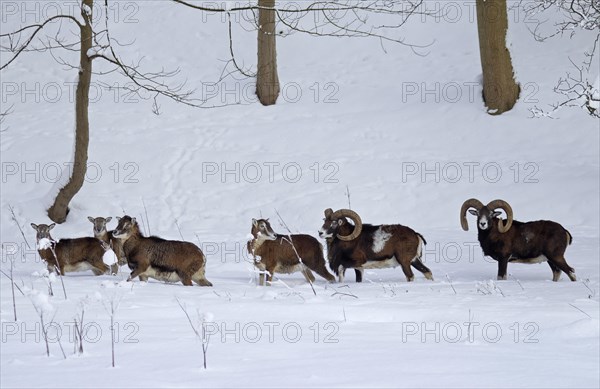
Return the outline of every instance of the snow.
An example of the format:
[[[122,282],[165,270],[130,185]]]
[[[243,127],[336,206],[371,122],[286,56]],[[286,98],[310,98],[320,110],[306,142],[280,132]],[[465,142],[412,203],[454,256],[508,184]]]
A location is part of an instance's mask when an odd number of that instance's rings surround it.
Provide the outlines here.
[[[51,248],[53,245],[52,241],[50,239],[46,238],[43,238],[39,240],[37,244],[37,249],[39,250],[43,250]]]
[[[29,296],[31,302],[35,308],[37,310],[41,313],[47,314],[53,312],[54,308],[50,301],[50,297],[46,294],[42,292],[35,290],[31,290]]]
[[[409,48],[386,44],[384,53],[378,40],[311,38],[297,33],[278,40],[278,63],[283,92],[276,106],[264,107],[252,102],[252,80],[231,79],[213,85],[229,52],[227,26],[220,15],[203,15],[167,2],[140,2],[135,9],[120,8],[110,36],[134,44],[121,49],[125,64],[144,56],[147,71],[181,68],[181,79],[214,96],[214,104],[241,98],[243,104],[217,109],[196,110],[161,99],[161,115],[151,114],[152,102],[125,95],[122,90],[100,90],[96,74],[90,94],[90,170],[82,189],[72,201],[67,222],[52,229],[54,239],[94,235],[87,215],[133,216],[150,227],[153,234],[169,239],[184,239],[200,245],[207,257],[206,277],[215,287],[187,287],[150,280],[127,282],[127,266],[116,275],[94,276],[91,271],[64,275],[65,300],[60,283],[53,281],[54,296],[47,296],[47,279],[32,275],[46,267],[37,254],[32,223],[47,223],[45,195],[53,186],[53,168],[72,158],[74,110],[65,81],[73,77],[45,53],[27,53],[1,74],[4,85],[18,87],[17,94],[3,94],[2,107],[15,106],[2,125],[0,147],[3,170],[0,205],[2,252],[1,269],[8,274],[14,257],[14,279],[27,295],[14,291],[18,321],[14,321],[10,280],[0,275],[1,387],[528,387],[599,387],[600,140],[597,122],[579,109],[562,109],[554,119],[531,119],[530,108],[556,102],[552,87],[590,43],[587,33],[536,43],[522,18],[510,21],[511,54],[523,96],[512,111],[493,117],[486,113],[481,97],[477,28],[465,8],[461,20],[422,23],[420,17],[407,24],[406,41],[435,42],[426,57],[415,56]],[[257,273],[245,243],[254,218],[269,218],[276,233],[288,233],[277,221],[276,209],[292,231],[318,236],[325,208],[347,208],[349,201],[364,223],[408,225],[426,238],[422,260],[433,272],[434,282],[415,272],[415,282],[407,283],[400,268],[364,270],[364,283],[357,284],[350,269],[344,283],[329,284],[317,275],[313,292],[300,273],[278,276],[271,286],[257,287]],[[575,238],[565,254],[579,280],[553,282],[549,265],[509,264],[507,281],[496,281],[497,263],[481,255],[473,216],[469,215],[470,232],[461,231],[458,214],[463,201],[474,196],[485,203],[500,197],[511,204],[517,220],[551,219],[563,224]],[[62,330],[64,360],[57,341],[51,342],[49,358],[39,337],[37,305],[53,312],[43,318]],[[235,51],[241,64],[255,64],[256,36],[234,24]],[[177,300],[183,302],[195,325],[204,319],[209,335],[206,371],[202,367],[202,348]],[[87,326],[83,354],[73,353],[73,319],[84,306]],[[111,367],[111,316],[104,307],[119,301],[114,317],[116,369]],[[25,243],[7,208],[12,205],[31,249]],[[127,83],[112,72],[100,80],[110,85]],[[55,85],[62,93],[60,100],[48,95]],[[134,9],[137,24],[122,22]],[[111,70],[100,62],[94,62],[95,72]],[[67,52],[64,58],[77,62],[77,53]],[[2,31],[15,25],[10,17]]]
[[[106,265],[110,266],[118,262],[117,256],[116,255],[112,249],[107,249],[103,256],[103,261]]]

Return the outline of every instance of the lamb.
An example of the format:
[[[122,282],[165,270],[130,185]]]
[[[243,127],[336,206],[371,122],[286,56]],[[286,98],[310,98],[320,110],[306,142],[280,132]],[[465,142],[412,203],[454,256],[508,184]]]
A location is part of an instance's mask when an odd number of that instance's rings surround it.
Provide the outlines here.
[[[121,218],[117,218],[119,222],[117,227],[113,232],[114,237],[121,240],[123,252],[128,264],[132,271],[127,281],[130,281],[139,276],[141,280],[145,280],[149,277],[166,282],[181,282],[187,286],[191,286],[193,281],[202,286],[213,286],[205,277],[206,258],[202,251],[195,245],[189,242],[182,241],[166,240],[155,236],[145,237],[141,234],[137,220],[129,216],[125,216]]]
[[[335,212],[331,209],[326,209],[324,223],[319,232],[320,237],[328,240],[328,256],[330,268],[339,276],[339,282],[343,281],[345,269],[350,268],[357,270],[357,282],[362,282],[362,273],[364,269],[372,269],[394,267],[400,265],[408,282],[414,281],[414,276],[411,266],[423,273],[427,279],[433,280],[431,271],[421,261],[423,246],[426,242],[423,236],[410,228],[402,225],[377,225],[363,224],[358,214],[350,209],[342,209]],[[348,222],[348,218],[354,222],[354,226]]]
[[[251,233],[254,238],[247,244],[248,252],[254,255],[256,267],[262,271],[267,273],[267,282],[271,281],[275,273],[291,274],[298,271],[302,272],[307,281],[311,283],[315,281],[311,269],[330,282],[334,282],[336,278],[327,271],[323,251],[323,247],[316,238],[305,234],[279,235],[275,233],[267,219],[252,219]],[[259,284],[264,285],[264,272],[259,277]],[[297,258],[301,258],[302,262]]]
[[[103,261],[105,250],[101,241],[95,238],[89,237],[85,237],[70,239],[62,239],[55,241],[49,233],[55,226],[55,222],[49,225],[43,224],[38,225],[31,223],[32,228],[36,231],[36,238],[39,256],[47,263],[48,272],[55,272],[57,269],[61,276],[68,272],[76,272],[90,270],[97,276],[107,273],[110,269]]]
[[[564,256],[567,246],[572,243],[572,236],[563,226],[553,221],[543,220],[528,222],[520,222],[513,219],[513,212],[511,206],[504,200],[494,200],[484,206],[478,199],[471,198],[465,201],[461,207],[460,218],[462,229],[468,232],[468,223],[466,217],[466,210],[477,217],[478,239],[485,255],[491,257],[498,262],[498,269],[497,280],[507,280],[507,266],[509,262],[520,263],[539,263],[547,261],[553,273],[553,281],[558,281],[563,270],[572,281],[576,281],[575,270],[568,265]],[[496,209],[502,209],[507,214],[507,219],[498,218],[502,214]]]

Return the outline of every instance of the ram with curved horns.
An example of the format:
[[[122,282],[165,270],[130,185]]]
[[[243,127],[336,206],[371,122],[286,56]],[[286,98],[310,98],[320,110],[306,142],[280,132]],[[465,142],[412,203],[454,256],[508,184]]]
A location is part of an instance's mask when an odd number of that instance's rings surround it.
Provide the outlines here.
[[[352,268],[356,269],[357,282],[362,282],[362,273],[364,269],[374,269],[401,266],[408,282],[415,280],[411,265],[423,274],[428,279],[433,280],[431,271],[421,261],[423,246],[426,242],[422,235],[403,225],[379,225],[363,224],[361,219],[357,213],[348,209],[342,209],[335,212],[331,209],[326,209],[324,223],[319,232],[319,236],[327,240],[329,266],[338,276],[342,283],[345,269]],[[354,226],[347,220],[352,220]]]
[[[563,270],[572,281],[576,281],[575,270],[568,265],[564,256],[567,246],[572,243],[572,236],[564,227],[553,221],[543,220],[528,222],[520,222],[513,219],[513,212],[511,206],[504,200],[494,200],[485,205],[476,199],[472,198],[465,201],[461,207],[460,218],[462,229],[468,232],[468,223],[466,217],[467,210],[477,217],[478,239],[484,254],[491,257],[498,262],[498,280],[507,280],[507,263],[539,263],[547,261],[553,273],[553,281],[558,281]],[[507,219],[501,219],[499,208],[506,213]]]

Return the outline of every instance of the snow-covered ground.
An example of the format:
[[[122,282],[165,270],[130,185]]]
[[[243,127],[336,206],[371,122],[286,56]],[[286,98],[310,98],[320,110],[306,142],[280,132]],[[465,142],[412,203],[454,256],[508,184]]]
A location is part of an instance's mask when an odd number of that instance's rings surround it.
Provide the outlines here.
[[[151,113],[151,101],[129,98],[121,91],[106,91],[92,85],[88,181],[72,203],[68,221],[52,230],[53,238],[93,235],[87,216],[135,216],[153,235],[196,242],[208,254],[207,275],[213,288],[187,287],[177,284],[126,282],[127,267],[116,276],[71,273],[64,277],[65,299],[60,279],[50,279],[55,296],[48,297],[48,279],[36,251],[28,248],[16,223],[22,228],[29,246],[35,247],[35,232],[28,224],[50,223],[45,213],[60,167],[72,158],[74,71],[66,71],[47,54],[28,53],[2,73],[2,108],[15,105],[2,126],[1,269],[8,274],[14,258],[14,279],[25,295],[15,290],[17,319],[15,323],[10,281],[1,275],[1,387],[599,387],[599,123],[577,109],[559,111],[558,119],[532,119],[528,109],[556,102],[552,88],[592,41],[583,33],[538,44],[528,30],[533,22],[514,10],[510,16],[510,49],[523,96],[513,110],[496,118],[487,114],[479,98],[481,72],[473,4],[427,2],[429,7],[459,7],[460,17],[412,21],[405,32],[408,42],[431,44],[423,58],[405,47],[367,39],[338,40],[294,34],[278,40],[278,64],[283,93],[276,106],[266,108],[253,102],[251,79],[215,84],[229,50],[226,25],[219,15],[202,15],[165,1],[116,3],[113,36],[135,45],[123,48],[126,59],[142,58],[148,71],[181,67],[181,77],[217,104],[238,99],[245,104],[215,109],[194,109],[161,100],[160,116]],[[256,275],[244,247],[252,218],[269,217],[276,231],[283,232],[275,210],[293,231],[317,235],[326,208],[346,208],[349,202],[366,223],[403,223],[422,233],[428,241],[424,258],[436,281],[428,281],[418,272],[414,283],[407,283],[400,268],[365,271],[365,282],[357,284],[349,272],[345,283],[328,284],[318,277],[314,293],[300,274],[282,275],[272,287],[256,287]],[[565,256],[579,278],[570,283],[565,275],[555,284],[548,265],[509,264],[509,280],[496,282],[497,263],[481,255],[472,216],[468,233],[460,229],[459,208],[467,198],[508,200],[518,220],[554,219],[575,237]],[[235,50],[241,63],[255,64],[255,35],[234,25]],[[183,303],[196,326],[203,317],[209,338],[206,371],[203,367],[202,347],[178,302]],[[74,352],[73,321],[83,308],[86,333],[81,356]],[[111,367],[110,302],[118,303],[114,316],[116,368]],[[44,310],[51,343],[48,358],[36,308]],[[3,7],[2,34],[17,26],[24,10],[11,17]],[[47,5],[35,10],[33,2],[2,2],[34,10],[23,17],[53,12]],[[101,79],[109,84],[126,82],[114,74]]]

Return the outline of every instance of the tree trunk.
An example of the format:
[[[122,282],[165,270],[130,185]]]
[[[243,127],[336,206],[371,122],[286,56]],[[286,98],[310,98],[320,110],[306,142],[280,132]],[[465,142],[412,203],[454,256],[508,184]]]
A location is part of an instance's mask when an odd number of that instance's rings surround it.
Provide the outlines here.
[[[481,61],[483,76],[483,98],[489,114],[498,115],[510,110],[514,105],[519,97],[520,89],[514,78],[514,73],[510,53],[506,46],[506,35],[508,26],[507,7],[506,0],[476,0],[477,20]]]
[[[92,71],[92,62],[89,58],[87,53],[92,46],[92,27],[91,22],[92,16],[87,14],[93,9],[93,0],[82,0],[82,16],[85,23],[80,29],[80,65],[78,77],[78,82],[76,90],[75,111],[76,116],[74,162],[71,168],[71,175],[67,184],[61,188],[56,197],[53,204],[48,210],[48,215],[51,220],[57,223],[63,223],[66,219],[69,209],[68,205],[72,199],[82,187],[84,182],[87,167],[89,136],[89,122],[88,117],[89,93]]]
[[[266,106],[275,104],[279,94],[280,88],[277,70],[276,49],[276,38],[275,23],[276,13],[272,10],[261,9],[259,9],[258,24],[258,55],[257,78],[257,86],[256,93],[261,103]],[[275,0],[258,0],[259,7],[273,8],[275,5]]]

